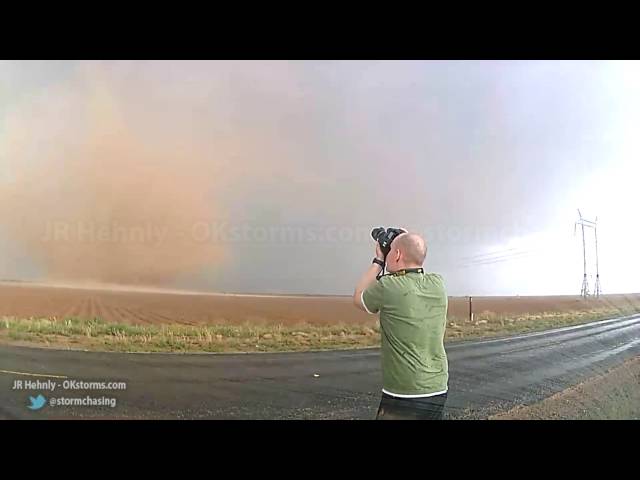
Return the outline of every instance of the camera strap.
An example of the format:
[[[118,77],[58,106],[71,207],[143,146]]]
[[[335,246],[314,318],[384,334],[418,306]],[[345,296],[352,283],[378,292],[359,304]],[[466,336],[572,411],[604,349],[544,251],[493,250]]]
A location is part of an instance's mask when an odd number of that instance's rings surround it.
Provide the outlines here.
[[[408,273],[424,273],[424,269],[422,267],[418,268],[403,269],[396,272],[390,273],[387,275],[392,276],[402,276],[407,274]]]
[[[386,262],[384,263],[383,263],[381,271],[377,274],[376,279],[377,280],[379,281],[385,274],[384,274],[386,266]]]

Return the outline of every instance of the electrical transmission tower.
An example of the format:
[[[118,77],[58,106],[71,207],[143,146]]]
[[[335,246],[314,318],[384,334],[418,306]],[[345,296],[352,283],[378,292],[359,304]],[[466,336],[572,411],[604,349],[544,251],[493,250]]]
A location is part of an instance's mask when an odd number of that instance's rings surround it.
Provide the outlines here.
[[[595,221],[591,221],[583,218],[579,209],[578,208],[579,220],[574,223],[574,236],[576,227],[580,224],[582,233],[583,255],[583,278],[581,292],[581,296],[585,298],[590,295],[587,277],[587,272],[585,232],[585,227],[594,229],[595,239],[595,250],[596,272],[596,279],[594,289],[594,293],[596,297],[599,297],[601,290],[599,274],[598,252],[597,243],[597,216]]]
[[[601,288],[599,275],[598,252],[597,228],[597,217],[596,217],[593,228],[594,228],[595,244],[596,271],[596,275],[595,292],[596,297],[599,297],[601,292]]]

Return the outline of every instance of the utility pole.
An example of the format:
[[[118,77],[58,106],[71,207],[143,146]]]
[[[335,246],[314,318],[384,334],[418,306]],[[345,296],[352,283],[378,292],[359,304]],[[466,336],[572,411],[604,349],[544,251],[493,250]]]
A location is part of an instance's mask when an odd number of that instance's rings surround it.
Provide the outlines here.
[[[586,264],[586,250],[584,232],[584,224],[582,221],[582,216],[578,208],[579,221],[575,222],[574,227],[574,236],[575,234],[575,229],[578,224],[581,225],[582,233],[583,255],[583,278],[580,296],[586,298],[589,294],[587,275]]]
[[[599,298],[601,292],[601,288],[599,274],[598,251],[597,228],[597,216],[594,223],[595,246],[596,268],[596,275],[595,292],[596,298]]]
[[[586,298],[590,295],[589,290],[587,277],[585,231],[584,232],[585,227],[594,229],[595,235],[595,243],[596,271],[595,294],[598,298],[601,292],[599,274],[598,256],[597,245],[597,216],[595,222],[583,218],[579,209],[578,208],[579,220],[574,223],[574,236],[575,234],[575,228],[579,225],[581,226],[583,250],[583,278],[581,290],[581,297]]]

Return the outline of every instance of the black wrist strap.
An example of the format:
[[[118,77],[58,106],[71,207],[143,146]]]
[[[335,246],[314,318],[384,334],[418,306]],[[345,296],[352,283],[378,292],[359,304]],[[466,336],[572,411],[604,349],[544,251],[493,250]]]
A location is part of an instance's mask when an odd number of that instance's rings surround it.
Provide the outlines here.
[[[383,268],[383,270],[385,266],[385,262],[378,259],[379,258],[374,258],[372,262],[372,264],[377,264]]]

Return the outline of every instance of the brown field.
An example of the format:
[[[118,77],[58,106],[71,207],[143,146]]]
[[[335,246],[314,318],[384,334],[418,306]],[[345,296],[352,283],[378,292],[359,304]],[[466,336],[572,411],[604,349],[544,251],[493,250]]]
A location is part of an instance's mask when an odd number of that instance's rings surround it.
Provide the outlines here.
[[[240,324],[271,325],[277,324],[288,325],[300,324],[321,325],[348,324],[357,325],[374,325],[377,321],[377,316],[369,315],[357,310],[352,306],[350,297],[328,296],[295,296],[239,295],[184,293],[152,291],[93,289],[48,286],[23,283],[0,283],[0,316],[23,318],[37,317],[54,318],[100,318],[106,322],[134,324],[236,325]],[[473,297],[473,310],[476,316],[490,312],[497,315],[516,315],[528,313],[585,311],[603,307],[640,310],[640,294],[603,295],[599,300],[583,300],[576,296],[512,297]],[[468,317],[468,297],[449,297],[449,320],[464,319]]]

